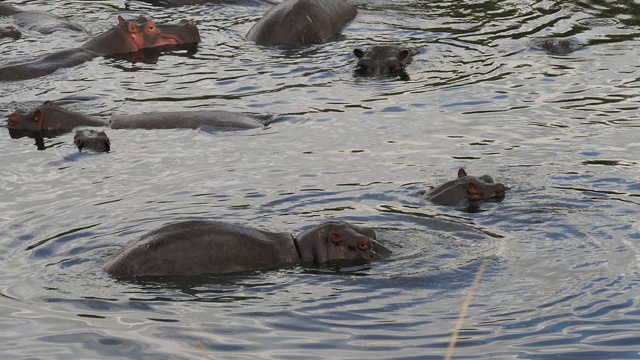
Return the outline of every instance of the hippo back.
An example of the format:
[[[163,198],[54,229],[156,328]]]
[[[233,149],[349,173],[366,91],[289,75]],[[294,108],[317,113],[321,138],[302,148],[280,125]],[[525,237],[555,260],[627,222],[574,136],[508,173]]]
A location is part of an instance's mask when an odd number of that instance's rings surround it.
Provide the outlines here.
[[[338,32],[346,25],[354,19],[357,14],[356,8],[342,0],[285,0],[271,9],[248,31],[246,38],[262,45],[278,45],[301,46],[318,43],[322,43]]]
[[[237,130],[259,128],[264,126],[264,123],[260,121],[258,117],[250,115],[225,111],[207,110],[199,111],[167,112],[156,112],[133,115],[119,116],[114,117],[111,122],[110,127],[114,129],[162,129],[185,128],[195,129],[204,126],[211,127],[220,130]]]
[[[149,233],[129,243],[109,259],[103,267],[106,272],[118,277],[155,276],[173,276],[178,275],[187,276],[205,274],[219,274],[270,269],[295,264],[300,261],[292,236],[287,233],[273,233],[220,222],[194,220],[167,225]]]

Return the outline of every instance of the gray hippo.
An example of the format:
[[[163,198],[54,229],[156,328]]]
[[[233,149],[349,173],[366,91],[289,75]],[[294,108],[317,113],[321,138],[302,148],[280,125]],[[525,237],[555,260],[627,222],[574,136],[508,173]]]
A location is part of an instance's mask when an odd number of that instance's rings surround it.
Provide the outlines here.
[[[177,24],[167,24],[157,25],[146,18],[141,16],[133,20],[126,20],[118,15],[118,25],[104,33],[88,41],[79,47],[57,52],[26,62],[6,65],[0,68],[0,80],[19,80],[35,78],[52,73],[58,69],[78,65],[99,56],[133,53],[149,48],[200,43],[200,37],[196,25],[188,20],[183,20]]]
[[[55,105],[51,101],[47,101],[43,104],[26,113],[15,112],[9,115],[7,127],[11,130],[42,131],[69,130],[81,126],[98,126],[109,127],[113,129],[163,129],[186,128],[194,129],[202,127],[209,127],[218,130],[243,130],[264,127],[274,120],[273,116],[247,114],[216,110],[185,111],[167,112],[155,112],[133,115],[115,116],[110,122],[97,117],[65,109]]]
[[[246,38],[261,45],[277,45],[302,46],[324,42],[337,33],[357,16],[357,9],[343,0],[285,0],[267,11],[261,19],[248,31]]]
[[[539,50],[544,50],[548,53],[552,55],[566,55],[580,49],[584,47],[585,45],[581,43],[577,38],[569,37],[571,38],[555,38],[539,39],[532,41],[531,48]]]
[[[273,117],[253,115],[217,110],[202,110],[198,111],[155,112],[132,115],[126,115],[113,117],[110,123],[111,129],[161,129],[184,128],[194,129],[202,127],[208,127],[223,131],[241,130],[259,128],[266,126],[272,119]]]
[[[0,16],[9,16],[13,18],[17,25],[27,30],[39,32],[45,34],[50,34],[59,30],[72,30],[86,33],[86,30],[81,26],[57,16],[41,11],[22,10],[16,7],[6,4],[0,4]]]
[[[353,53],[358,58],[357,63],[357,70],[363,73],[368,74],[380,75],[395,74],[404,71],[405,67],[411,63],[413,59],[408,49],[398,47],[391,45],[377,45],[371,47],[364,51],[358,48],[354,49]]]
[[[495,198],[504,197],[507,187],[501,183],[495,183],[492,177],[488,175],[484,175],[479,177],[472,176],[468,176],[464,169],[458,169],[458,178],[441,185],[430,191],[427,195],[433,203],[441,205],[451,205],[456,204],[464,200],[473,201],[477,201]]]
[[[50,101],[46,101],[41,105],[26,113],[15,112],[9,115],[8,120],[7,128],[11,129],[33,131],[43,131],[70,130],[79,126],[108,126],[108,122],[99,118],[92,116],[70,111],[55,105]]]
[[[84,149],[88,149],[97,152],[110,152],[110,141],[107,135],[104,131],[99,131],[87,129],[77,130],[74,139],[74,143],[78,148],[80,152]]]
[[[333,265],[352,265],[366,263],[390,255],[390,251],[375,241],[375,233],[373,229],[358,226],[344,222],[327,222],[304,232],[295,237],[288,233],[277,233],[215,221],[192,220],[166,225],[130,242],[112,256],[103,266],[104,271],[116,277],[127,278],[142,276],[192,276],[204,274],[223,274],[274,269],[296,265],[300,263],[314,266]]]
[[[20,38],[22,34],[21,33],[18,29],[12,26],[9,26],[5,27],[0,27],[0,38],[7,37],[16,40]]]

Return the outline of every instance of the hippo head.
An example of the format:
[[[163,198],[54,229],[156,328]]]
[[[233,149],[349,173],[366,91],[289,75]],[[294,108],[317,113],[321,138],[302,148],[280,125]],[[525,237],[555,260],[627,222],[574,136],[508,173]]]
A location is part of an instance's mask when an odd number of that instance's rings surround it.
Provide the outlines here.
[[[169,24],[157,25],[152,21],[145,17],[141,16],[133,20],[126,20],[122,17],[118,16],[118,25],[110,30],[85,43],[82,48],[92,51],[105,56],[118,54],[122,54],[139,51],[143,49],[158,47],[191,44],[200,42],[200,36],[196,26],[192,21],[183,20],[176,24]]]
[[[371,261],[380,259],[392,253],[379,243],[375,241],[375,233],[373,229],[358,226],[344,222],[328,222],[304,232],[297,237],[295,241],[299,253],[303,263],[312,263],[316,265],[322,265],[328,263],[340,263],[344,262],[367,263]]]
[[[45,101],[43,105],[37,106],[35,109],[23,114],[18,112],[15,112],[9,115],[7,128],[12,129],[17,129],[33,131],[39,131],[44,129],[45,124],[50,108],[53,108],[53,103],[50,101]]]
[[[74,143],[78,148],[80,152],[84,149],[88,149],[92,150],[96,152],[110,152],[110,141],[107,135],[104,131],[100,131],[84,129],[76,131],[74,138]]]
[[[464,169],[458,169],[458,179],[448,182],[434,189],[429,193],[432,202],[443,205],[449,205],[457,203],[464,200],[473,201],[477,201],[494,198],[503,197],[507,189],[505,185],[501,183],[495,183],[492,177],[488,175],[484,175],[479,177],[472,176],[468,176]]]
[[[403,71],[406,66],[412,62],[412,58],[410,54],[409,50],[400,48],[395,46],[388,46],[373,46],[365,51],[357,48],[353,51],[354,55],[358,58],[357,65],[359,70],[367,74],[382,75],[397,73]]]

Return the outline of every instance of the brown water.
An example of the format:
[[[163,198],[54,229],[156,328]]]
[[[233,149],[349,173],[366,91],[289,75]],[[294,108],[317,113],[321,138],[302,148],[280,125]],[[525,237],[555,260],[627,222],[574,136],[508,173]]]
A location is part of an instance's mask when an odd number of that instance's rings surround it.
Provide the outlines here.
[[[70,133],[45,141],[45,151],[38,151],[32,139],[0,138],[0,359],[146,358],[151,359],[414,359],[443,358],[463,301],[483,260],[489,265],[471,301],[454,352],[454,358],[519,359],[636,359],[640,357],[640,226],[637,213],[640,200],[638,87],[640,8],[634,2],[522,1],[357,1],[358,16],[335,41],[300,49],[265,48],[244,40],[244,35],[269,5],[214,4],[166,8],[135,1],[40,1],[11,1],[12,5],[47,11],[75,20],[95,35],[115,25],[116,16],[148,15],[160,23],[188,18],[197,22],[203,40],[195,54],[164,55],[152,64],[102,58],[37,79],[0,84],[0,117],[51,99],[71,109],[103,117],[147,111],[213,109],[284,115],[268,128],[233,133],[187,130],[107,130],[113,144],[111,154],[78,154]],[[340,272],[299,268],[235,276],[131,282],[113,281],[99,266],[125,242],[164,224],[183,219],[217,219],[277,231],[299,232],[328,219],[344,220],[373,226],[394,254],[389,260]],[[512,187],[503,201],[482,203],[479,208],[436,206],[419,197],[418,192],[453,178],[461,166],[474,175],[488,174]],[[353,48],[382,43],[401,44],[416,51],[407,79],[354,77]],[[19,41],[1,40],[2,63],[76,46],[87,37],[66,32],[48,36],[26,32]],[[573,37],[587,46],[564,57],[529,48],[533,40],[551,36]]]

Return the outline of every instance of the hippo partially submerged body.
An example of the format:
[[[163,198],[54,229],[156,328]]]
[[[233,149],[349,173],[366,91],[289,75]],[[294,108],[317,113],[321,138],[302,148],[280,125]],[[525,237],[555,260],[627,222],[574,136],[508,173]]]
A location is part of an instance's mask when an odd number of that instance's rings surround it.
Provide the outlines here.
[[[222,131],[229,130],[241,130],[265,127],[274,117],[214,110],[163,112],[155,112],[132,115],[115,116],[110,122],[97,117],[65,109],[55,105],[50,101],[46,101],[43,105],[39,105],[29,112],[23,113],[15,112],[9,115],[7,127],[11,130],[44,131],[69,130],[82,126],[98,126],[109,127],[113,129],[166,129],[185,128],[194,129],[202,127],[207,127]]]
[[[149,48],[192,44],[200,42],[200,38],[196,25],[187,20],[183,20],[177,24],[171,24],[157,25],[146,18],[141,16],[134,20],[126,20],[119,16],[118,18],[119,24],[108,31],[86,42],[81,47],[56,52],[30,61],[7,65],[0,68],[0,80],[20,80],[34,78],[50,74],[58,69],[78,65],[99,56],[133,53]]]
[[[319,266],[337,263],[347,265],[366,263],[389,255],[390,251],[375,241],[375,233],[373,229],[342,222],[328,222],[306,231],[295,237],[288,233],[277,233],[215,221],[206,221],[194,220],[167,225],[151,232],[127,244],[109,259],[102,267],[106,272],[117,277],[128,278],[140,276],[191,276],[205,274],[221,274],[274,269],[291,266],[301,263]]]
[[[302,46],[324,42],[337,33],[345,26],[354,19],[357,14],[356,8],[343,0],[285,0],[267,11],[264,15],[249,31],[246,35],[247,39],[262,45],[277,45]]]
[[[96,152],[109,152],[111,143],[107,135],[104,131],[98,131],[90,129],[82,129],[77,131],[74,137],[74,143],[78,148],[80,152],[84,149],[90,150]]]
[[[544,50],[548,53],[554,55],[567,55],[571,53],[584,47],[586,45],[581,43],[578,39],[573,37],[567,38],[553,38],[539,39],[532,41],[531,48],[540,50]]]
[[[358,58],[357,63],[357,71],[366,74],[383,75],[400,73],[404,71],[407,65],[409,65],[413,60],[409,50],[407,49],[392,45],[378,45],[370,47],[366,50],[362,50],[358,48],[354,49],[353,53]]]
[[[472,201],[479,201],[494,198],[504,197],[507,187],[501,183],[495,183],[492,177],[488,175],[484,175],[479,177],[472,176],[468,176],[464,169],[458,169],[458,178],[441,185],[428,192],[427,195],[432,202],[441,205],[453,205],[465,200]]]
[[[39,32],[45,34],[50,34],[59,30],[69,30],[81,32],[87,32],[82,26],[46,12],[40,11],[23,10],[8,4],[0,4],[0,16],[8,16],[12,17],[18,26],[26,30]]]

